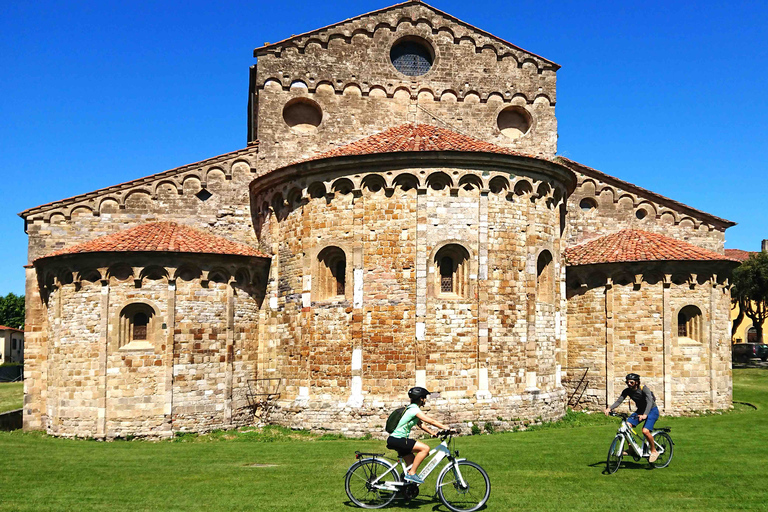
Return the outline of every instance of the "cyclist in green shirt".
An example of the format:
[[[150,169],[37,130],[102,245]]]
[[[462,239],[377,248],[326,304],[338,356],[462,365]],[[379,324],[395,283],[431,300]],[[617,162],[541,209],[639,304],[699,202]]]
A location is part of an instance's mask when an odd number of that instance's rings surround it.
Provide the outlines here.
[[[420,484],[424,481],[416,473],[419,465],[429,454],[430,448],[427,444],[409,438],[410,431],[413,427],[417,426],[434,437],[438,431],[433,432],[425,427],[422,423],[427,423],[443,430],[450,430],[448,427],[422,412],[420,407],[424,406],[426,399],[431,393],[423,387],[414,387],[407,392],[411,403],[406,409],[397,426],[387,440],[387,447],[397,451],[404,459],[407,465],[412,463],[408,473],[404,477],[405,481]]]

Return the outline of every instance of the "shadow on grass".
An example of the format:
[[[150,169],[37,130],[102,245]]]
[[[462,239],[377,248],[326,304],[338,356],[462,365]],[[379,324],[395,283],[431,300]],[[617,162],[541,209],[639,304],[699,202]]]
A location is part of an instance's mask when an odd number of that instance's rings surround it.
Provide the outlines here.
[[[394,508],[411,510],[426,509],[436,512],[441,512],[449,510],[439,499],[436,495],[419,495],[419,496],[407,501],[403,499],[397,498],[391,502],[388,506],[382,509],[385,510]],[[343,502],[343,505],[351,509],[359,509],[359,507],[349,500]],[[486,504],[476,510],[487,510],[487,502]],[[432,505],[431,509],[426,508]]]
[[[630,462],[623,458],[619,469],[638,470],[652,470],[656,468],[653,465],[648,463],[630,460]],[[606,467],[606,463],[603,459],[603,461],[595,462],[587,465],[590,467],[603,467],[602,474],[609,474]]]

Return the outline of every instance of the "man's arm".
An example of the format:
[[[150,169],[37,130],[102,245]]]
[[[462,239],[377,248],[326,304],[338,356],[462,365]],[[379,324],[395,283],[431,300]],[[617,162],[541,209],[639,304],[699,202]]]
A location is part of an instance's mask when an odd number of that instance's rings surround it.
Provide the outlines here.
[[[622,393],[619,397],[616,402],[615,402],[610,406],[605,409],[605,414],[607,415],[613,410],[620,406],[623,402],[625,398],[625,395],[622,391]]]
[[[652,393],[648,387],[644,386],[642,391],[646,399],[646,406],[645,410],[642,415],[643,416],[647,417],[650,411],[655,404]]]

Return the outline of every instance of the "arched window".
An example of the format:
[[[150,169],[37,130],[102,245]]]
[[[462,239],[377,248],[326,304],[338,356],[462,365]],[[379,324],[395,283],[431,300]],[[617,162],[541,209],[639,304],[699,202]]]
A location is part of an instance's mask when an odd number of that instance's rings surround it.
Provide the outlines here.
[[[347,269],[346,260],[346,256],[343,250],[338,247],[331,246],[323,249],[318,255],[316,265],[316,271],[313,277],[315,294],[316,300],[321,300],[330,299],[336,297],[344,297],[346,293],[346,273]]]
[[[699,342],[702,340],[702,317],[701,310],[697,307],[693,305],[688,305],[681,309],[678,315],[678,337],[684,337]]]
[[[156,323],[156,317],[154,309],[147,304],[141,303],[133,303],[124,307],[120,315],[119,321],[118,344],[119,348],[128,349],[142,349],[153,348],[155,339]]]
[[[441,248],[436,254],[434,260],[434,273],[435,279],[432,285],[435,295],[447,297],[455,296],[462,297],[467,297],[469,292],[469,253],[463,246],[456,244],[448,244]]]
[[[555,294],[554,291],[555,282],[554,275],[554,265],[552,256],[549,251],[545,250],[539,254],[537,261],[537,282],[536,299],[538,302],[553,303]]]
[[[453,267],[454,267],[452,258],[445,256],[440,261],[441,293],[454,293],[454,272]]]
[[[750,327],[747,331],[747,338],[746,342],[749,343],[756,343],[758,342],[757,335],[757,331],[755,327]]]

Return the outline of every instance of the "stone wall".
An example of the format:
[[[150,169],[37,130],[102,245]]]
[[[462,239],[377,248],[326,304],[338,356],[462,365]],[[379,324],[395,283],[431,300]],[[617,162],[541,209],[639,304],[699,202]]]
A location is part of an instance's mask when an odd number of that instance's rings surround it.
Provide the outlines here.
[[[118,260],[105,258],[113,264],[105,268],[103,255],[73,255],[47,259],[37,263],[43,295],[41,300],[46,316],[41,326],[49,335],[34,344],[34,356],[25,384],[24,428],[42,428],[53,435],[104,438],[134,436],[167,437],[176,431],[203,431],[251,422],[253,399],[249,392],[249,381],[256,377],[254,339],[258,339],[258,310],[263,300],[254,282],[266,283],[261,259],[229,256],[174,256],[172,266],[162,266],[169,256],[126,253]],[[151,313],[146,340],[130,341],[123,323],[137,305]]]
[[[664,265],[637,264],[633,269],[626,265],[598,265],[568,269],[568,392],[572,394],[583,372],[582,367],[588,367],[588,385],[580,403],[581,407],[600,408],[613,402],[624,387],[624,376],[631,372],[641,374],[642,382],[653,390],[660,408],[667,414],[729,407],[731,398],[729,344],[727,323],[722,322],[729,313],[729,289],[721,277],[728,270],[701,263],[684,264],[671,262]],[[678,334],[678,313],[687,306],[695,306],[700,312],[699,327],[692,339]]]
[[[567,239],[570,246],[624,229],[638,229],[657,233],[700,246],[724,255],[725,229],[734,223],[694,209],[677,202],[571,161],[563,160],[576,173],[578,180],[577,187],[568,200],[569,225]]]
[[[566,185],[514,166],[504,169],[433,167],[382,169],[378,163],[359,163],[353,173],[336,171],[294,173],[291,169],[281,170],[262,186],[257,179],[251,188],[262,249],[277,248],[267,292],[270,306],[262,311],[262,353],[259,376],[273,375],[284,380],[278,409],[269,417],[273,422],[313,429],[331,429],[354,433],[380,427],[381,417],[401,401],[409,387],[419,384],[441,392],[444,407],[460,422],[560,417],[564,395],[558,376],[559,318],[564,315],[559,286],[562,278],[560,215]],[[344,294],[322,296],[321,254],[336,246],[346,259]],[[467,255],[452,277],[461,282],[449,293],[440,291],[440,254],[450,249]],[[549,255],[546,286],[537,272],[537,259]]]
[[[412,4],[383,10],[255,51],[257,62],[253,86],[252,112],[260,145],[260,169],[273,169],[406,122],[423,122],[442,126],[529,154],[555,156],[557,140],[557,127],[555,115],[557,65],[440,13],[425,5]],[[404,75],[393,66],[389,55],[392,45],[403,38],[419,38],[434,51],[434,64],[426,74],[414,77]],[[511,106],[519,106],[531,117],[532,125],[528,133],[516,139],[504,136],[497,122],[498,113]],[[284,119],[284,110],[290,101],[307,103],[319,109],[321,120],[316,127],[290,127]]]

